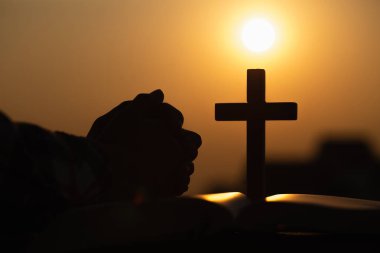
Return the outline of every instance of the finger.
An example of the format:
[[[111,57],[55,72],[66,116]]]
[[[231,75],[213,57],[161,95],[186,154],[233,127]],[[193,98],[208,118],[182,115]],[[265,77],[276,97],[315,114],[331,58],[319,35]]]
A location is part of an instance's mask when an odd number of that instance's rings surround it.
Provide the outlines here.
[[[184,129],[183,130],[183,137],[186,142],[190,144],[191,144],[191,146],[197,149],[202,145],[202,139],[200,135],[192,131],[191,131]]]
[[[177,183],[176,187],[177,191],[177,195],[180,195],[187,191],[190,181],[190,177],[194,172],[194,164],[191,162],[186,162],[178,172],[177,177],[176,183]]]
[[[179,132],[182,128],[182,126],[184,122],[184,118],[182,113],[177,109],[171,105],[166,103],[164,103],[160,106],[157,117],[162,120],[163,120],[167,127],[175,133]]]
[[[189,176],[193,174],[194,173],[194,169],[195,167],[193,163],[187,163],[186,166],[186,172],[187,172]]]
[[[183,129],[181,134],[180,141],[181,144],[183,148],[185,155],[185,160],[187,161],[191,161],[195,159],[197,157],[198,153],[198,148],[201,146],[202,142],[200,135],[194,132],[187,130]]]
[[[131,101],[124,101],[110,111],[96,119],[92,126],[87,135],[87,138],[94,139],[96,139],[101,136],[101,135],[109,123],[122,111],[130,105]]]

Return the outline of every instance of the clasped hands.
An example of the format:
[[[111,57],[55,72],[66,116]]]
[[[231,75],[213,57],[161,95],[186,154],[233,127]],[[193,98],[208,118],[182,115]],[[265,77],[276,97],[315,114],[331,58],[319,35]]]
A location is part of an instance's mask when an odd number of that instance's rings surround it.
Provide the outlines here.
[[[170,104],[164,102],[164,94],[160,89],[148,94],[140,94],[133,100],[124,102],[96,120],[88,133],[87,138],[94,142],[105,155],[111,176],[108,198],[114,201],[141,201],[178,196],[187,191],[190,180],[190,176],[194,171],[193,160],[197,157],[198,149],[201,145],[201,137],[196,133],[182,128],[184,120],[182,113]]]

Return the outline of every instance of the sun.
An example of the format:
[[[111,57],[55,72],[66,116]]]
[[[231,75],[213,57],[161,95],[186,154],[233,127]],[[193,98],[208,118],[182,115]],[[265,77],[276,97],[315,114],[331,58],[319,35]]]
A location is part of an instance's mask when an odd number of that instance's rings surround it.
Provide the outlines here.
[[[249,50],[257,53],[265,51],[271,47],[274,43],[275,39],[275,32],[273,27],[271,23],[264,19],[253,19],[246,23],[242,30],[241,37],[243,43]]]

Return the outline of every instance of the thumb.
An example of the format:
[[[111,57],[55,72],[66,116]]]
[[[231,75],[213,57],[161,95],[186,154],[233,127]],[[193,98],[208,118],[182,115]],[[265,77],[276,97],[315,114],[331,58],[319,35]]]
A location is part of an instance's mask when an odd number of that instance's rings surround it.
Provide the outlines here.
[[[155,114],[159,107],[163,102],[164,98],[164,95],[162,91],[158,89],[150,93],[143,93],[139,94],[134,98],[132,102],[133,104],[133,111],[141,115],[146,115],[146,113],[151,114]]]
[[[164,99],[164,94],[161,89],[158,89],[154,91],[150,93],[150,94],[154,100],[155,100],[160,103],[163,103]]]
[[[156,105],[162,103],[164,99],[164,93],[159,89],[156,90],[148,94],[146,93],[141,93],[136,96],[133,100],[134,102],[138,104],[151,105]]]

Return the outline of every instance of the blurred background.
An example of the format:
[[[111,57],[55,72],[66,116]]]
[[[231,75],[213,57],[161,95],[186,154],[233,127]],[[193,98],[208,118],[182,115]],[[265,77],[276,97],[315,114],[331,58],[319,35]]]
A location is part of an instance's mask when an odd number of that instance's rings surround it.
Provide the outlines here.
[[[214,117],[214,104],[220,102],[246,102],[246,68],[265,68],[267,76],[267,102],[297,102],[299,106],[299,121],[267,122],[267,155],[270,192],[316,192],[378,199],[379,172],[378,159],[380,152],[380,34],[380,0],[344,0],[324,1],[302,0],[266,1],[220,0],[195,0],[189,1],[165,0],[0,0],[0,109],[14,120],[32,122],[52,130],[58,130],[85,136],[94,119],[123,101],[134,98],[136,94],[160,88],[164,91],[167,101],[181,110],[185,116],[185,127],[201,134],[203,141],[188,194],[243,189],[245,172],[245,122],[215,122]],[[263,17],[272,23],[276,32],[276,41],[270,50],[259,54],[248,51],[241,42],[240,33],[245,22],[256,17]]]

